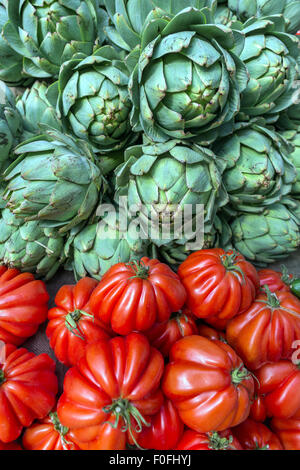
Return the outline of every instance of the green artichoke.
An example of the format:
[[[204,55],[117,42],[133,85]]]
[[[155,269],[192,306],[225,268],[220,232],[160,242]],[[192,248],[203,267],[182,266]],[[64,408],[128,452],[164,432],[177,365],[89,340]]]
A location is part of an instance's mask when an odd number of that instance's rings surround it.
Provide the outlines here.
[[[83,141],[74,139],[69,136],[65,136],[57,131],[48,131],[47,134],[38,136],[20,145],[15,152],[19,157],[5,172],[5,180],[8,182],[4,197],[10,210],[18,216],[25,217],[25,220],[42,220],[46,226],[59,227],[59,232],[63,233],[75,226],[88,219],[95,209],[98,202],[102,181],[102,177],[100,171],[94,162],[94,156],[89,146]]]
[[[299,104],[295,104],[290,107],[279,115],[279,118],[276,123],[276,127],[280,130],[293,130],[300,131],[300,102]]]
[[[3,28],[3,35],[11,47],[19,54],[24,57],[23,62],[23,71],[28,76],[40,78],[57,77],[62,64],[78,54],[88,55],[92,54],[95,47],[102,44],[104,37],[103,27],[107,22],[107,16],[103,9],[99,8],[96,0],[9,0],[7,8],[9,20]]]
[[[118,54],[111,46],[103,46],[93,55],[83,60],[77,59],[70,61],[63,66],[59,77],[59,102],[60,112],[65,125],[73,134],[90,142],[96,149],[102,153],[112,152],[121,149],[135,138],[130,125],[129,116],[132,107],[128,91],[129,73],[122,59],[122,55]]]
[[[41,129],[40,125],[46,125],[58,130],[62,130],[62,126],[55,109],[48,100],[47,93],[48,88],[46,84],[42,82],[36,81],[31,88],[27,88],[21,97],[17,101],[16,106],[22,116],[26,130],[27,130],[34,134],[40,133]]]
[[[287,31],[295,34],[300,27],[300,4],[299,0],[228,0],[228,7],[237,15],[240,20],[245,21],[252,17],[258,17],[281,14],[283,15],[287,23]]]
[[[282,197],[290,193],[297,176],[295,167],[287,157],[292,150],[292,146],[278,134],[264,127],[257,125],[253,125],[236,131],[229,137],[219,140],[214,147],[214,151],[226,164],[226,169],[223,175],[223,182],[229,195],[231,205],[235,210],[250,212],[257,212],[263,210],[264,206],[280,201]]]
[[[246,65],[251,79],[242,94],[241,111],[249,116],[272,115],[280,113],[294,104],[296,91],[295,85],[299,87],[296,82],[299,72],[299,68],[297,62],[299,55],[298,40],[295,36],[289,35],[284,32],[284,21],[282,16],[273,16],[259,19],[251,18],[243,25],[242,30],[246,36],[244,49],[240,56]]]
[[[235,14],[229,9],[227,5],[222,4],[217,6],[215,14],[215,23],[219,23],[228,26],[232,25],[233,22],[237,21],[237,18]]]
[[[139,259],[147,254],[148,242],[137,237],[135,233],[130,229],[130,225],[122,228],[119,222],[119,214],[114,212],[109,212],[107,216],[96,223],[86,226],[74,239],[72,243],[73,257],[73,268],[75,277],[79,279],[88,275],[100,280],[101,278],[110,267],[119,262],[126,263],[135,259]]]
[[[214,154],[209,150],[196,145],[188,146],[175,140],[162,144],[154,144],[148,143],[131,147],[125,151],[125,163],[120,165],[116,170],[116,202],[120,201],[120,197],[128,197],[127,205],[130,213],[140,212],[139,219],[141,223],[141,230],[158,246],[164,245],[175,240],[189,241],[197,232],[197,228],[192,224],[196,219],[197,205],[203,205],[203,220],[206,233],[211,229],[217,209],[228,202],[228,196],[222,185],[221,176],[224,166],[223,162],[214,158]],[[195,232],[192,233],[192,226],[183,233],[182,227],[178,227],[178,223],[182,222],[182,215],[188,206],[185,205],[190,205],[189,223],[194,226]]]
[[[52,278],[64,261],[64,239],[55,228],[43,228],[40,221],[31,221],[25,222],[24,219],[16,216],[7,209],[3,209],[0,221],[0,262],[10,267],[18,269],[24,272],[32,272],[48,280]]]
[[[262,214],[243,214],[233,220],[231,227],[233,235],[233,244],[236,250],[243,254],[250,261],[261,263],[271,263],[281,259],[285,258],[299,247],[300,243],[299,220],[286,204],[277,203],[267,207]]]
[[[199,11],[188,7],[173,17],[158,11],[153,12],[154,19],[145,26],[142,35],[138,62],[134,68],[129,84],[133,105],[131,120],[134,131],[143,130],[150,139],[157,142],[164,142],[172,138],[183,140],[189,139],[200,144],[205,145],[215,140],[221,125],[231,120],[238,113],[240,106],[240,93],[247,84],[247,73],[244,65],[237,56],[243,48],[243,34],[233,31],[226,26],[212,24],[214,20],[210,10]],[[134,50],[127,61],[131,68],[139,50]]]
[[[293,151],[288,154],[289,159],[296,168],[297,178],[296,182],[292,185],[291,193],[292,197],[297,200],[300,200],[300,132],[295,131],[287,131],[283,133],[284,137],[291,142],[294,147]]]

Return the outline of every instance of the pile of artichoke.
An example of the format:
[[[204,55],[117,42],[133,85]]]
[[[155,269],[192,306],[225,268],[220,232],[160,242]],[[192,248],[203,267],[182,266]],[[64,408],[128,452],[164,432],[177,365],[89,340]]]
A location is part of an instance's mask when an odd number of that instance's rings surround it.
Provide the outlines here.
[[[176,214],[191,206],[190,218],[191,228],[196,224],[196,207],[203,207],[202,248],[219,247],[236,249],[255,264],[266,264],[286,257],[300,246],[300,35],[300,1],[294,0],[84,0],[0,0],[0,263],[50,279],[60,267],[73,270],[77,278],[89,275],[99,279],[116,262],[128,262],[146,255],[159,257],[174,266],[183,261],[194,248],[197,235],[192,229],[188,235],[178,231]],[[165,220],[169,221],[169,236],[164,236]]]

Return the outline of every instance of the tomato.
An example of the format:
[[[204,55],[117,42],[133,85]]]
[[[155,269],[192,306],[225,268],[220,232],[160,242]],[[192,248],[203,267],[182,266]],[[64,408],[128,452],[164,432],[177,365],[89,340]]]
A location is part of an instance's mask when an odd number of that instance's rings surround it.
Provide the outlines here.
[[[198,332],[200,336],[203,336],[209,339],[213,340],[217,340],[221,341],[226,342],[226,336],[225,332],[222,332],[212,328],[209,326],[204,324],[200,324],[199,326],[198,324]]]
[[[290,292],[289,284],[292,282],[293,276],[288,274],[286,268],[284,268],[282,273],[275,271],[271,269],[261,269],[258,273],[260,280],[260,284],[262,288],[266,285],[268,286],[271,292],[281,291]]]
[[[300,395],[298,392],[300,385],[300,370],[298,366],[289,361],[280,361],[278,362],[264,365],[255,373],[257,380],[256,387],[257,400],[261,401],[258,407],[255,403],[251,406],[256,406],[256,413],[264,419],[267,417],[290,418],[300,411]],[[252,415],[255,419],[255,411]]]
[[[239,441],[245,450],[282,450],[283,448],[278,438],[268,427],[261,423],[256,422],[252,419],[248,419],[242,423],[238,426],[232,429],[233,434]]]
[[[35,334],[40,324],[46,320],[47,316],[49,295],[48,294],[44,282],[35,279],[31,273],[21,273],[16,269],[9,269],[4,266],[0,266],[0,339],[6,343],[13,344],[17,346],[21,345],[27,338]]]
[[[59,400],[57,410],[58,416],[62,425],[69,428],[76,442],[81,449],[98,450],[123,450],[132,437],[134,443],[133,427],[141,431],[144,426],[149,426],[149,418],[159,412],[163,402],[163,397],[160,387],[160,383],[164,367],[164,361],[161,353],[150,345],[146,337],[138,333],[132,333],[126,337],[117,337],[87,345],[85,357],[80,360],[77,366],[70,369],[65,376],[63,393]]]
[[[4,363],[0,365],[0,440],[5,443],[11,442],[17,439],[21,434],[23,427],[29,427],[35,419],[41,419],[47,415],[54,406],[58,387],[57,380],[55,373],[55,362],[46,354],[42,354],[38,356],[28,351],[24,348],[16,349],[15,345],[6,345],[4,348]]]
[[[289,359],[295,350],[293,346],[293,342],[300,339],[300,300],[288,292],[281,292],[269,293],[261,293],[248,310],[244,313],[232,319],[227,326],[226,337],[229,344],[233,347],[243,360],[246,366],[252,370],[255,370],[264,364],[270,362],[276,362],[282,359]]]
[[[243,312],[249,308],[253,301],[259,288],[259,279],[255,268],[241,255],[233,251],[226,252],[219,248],[208,250],[201,250],[190,255],[181,265],[178,270],[178,274],[188,294],[187,301],[187,305],[198,318],[202,318],[208,321],[219,320],[221,329],[226,325],[226,321],[238,314]]]
[[[266,409],[264,405],[264,398],[256,394],[252,403],[249,417],[255,421],[258,422],[264,422],[267,418]]]
[[[5,444],[5,443],[0,442],[0,451],[5,450],[22,450],[21,446],[18,443],[14,442]]]
[[[175,449],[178,442],[183,433],[184,426],[175,407],[170,400],[165,400],[158,413],[148,419],[150,426],[144,427],[140,433],[134,432],[134,436],[140,447],[145,449],[164,450],[171,450]],[[130,443],[133,443],[132,439]]]
[[[289,419],[275,418],[272,419],[270,424],[273,431],[280,440],[282,445],[285,450],[300,450],[300,415],[299,411],[296,415]]]
[[[244,368],[243,363],[230,346],[220,341],[212,341],[201,336],[188,336],[177,341],[170,350],[170,363],[166,366],[162,384],[163,391],[176,407],[183,422],[194,431],[202,432],[222,431],[243,421],[248,417],[250,410],[250,402],[253,396],[254,386],[252,375]]]
[[[62,426],[58,418],[56,411],[52,411],[47,417],[32,424],[25,432],[22,440],[24,449],[29,450],[77,450],[78,446],[72,442],[72,436],[68,428]]]
[[[182,310],[171,315],[170,319],[165,322],[161,323],[157,323],[150,329],[145,332],[144,333],[150,341],[151,345],[157,348],[164,356],[168,356],[170,350],[173,344],[182,337],[197,334],[198,329],[194,319],[190,316],[190,312],[187,308]]]
[[[182,308],[186,299],[186,292],[177,275],[165,264],[161,263],[157,260],[144,257],[140,262],[124,263],[118,263],[108,270],[91,296],[90,306],[93,313],[116,332],[121,335],[126,335],[133,331],[145,331],[152,327],[155,322],[163,322],[168,320],[172,312],[176,312]]]
[[[186,430],[177,446],[177,450],[244,450],[236,438],[232,434],[231,430],[221,431],[223,432],[198,433],[194,431],[190,430]]]
[[[89,306],[89,300],[93,291],[98,284],[96,280],[87,277],[82,279],[75,285],[64,285],[58,292],[55,298],[56,307],[49,310],[48,315],[49,322],[47,328],[46,333],[50,341],[50,344],[55,353],[56,357],[63,363],[68,366],[76,365],[85,352],[86,345],[90,343],[103,339],[108,339],[111,335],[106,325],[92,315]]]

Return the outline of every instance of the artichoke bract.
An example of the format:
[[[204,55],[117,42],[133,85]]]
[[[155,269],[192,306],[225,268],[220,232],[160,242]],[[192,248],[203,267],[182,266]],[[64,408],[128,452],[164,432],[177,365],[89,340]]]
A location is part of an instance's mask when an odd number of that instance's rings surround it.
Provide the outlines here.
[[[232,242],[236,250],[242,254],[249,260],[260,263],[271,263],[281,259],[285,258],[299,247],[300,243],[299,221],[294,212],[292,212],[287,204],[277,203],[267,207],[262,214],[243,214],[233,220],[231,224],[233,238]]]
[[[49,126],[58,130],[62,130],[62,125],[54,107],[49,102],[47,96],[48,86],[43,82],[36,81],[31,88],[27,88],[21,97],[17,101],[16,106],[22,116],[26,130],[27,130],[34,134],[41,132],[41,125]]]
[[[300,104],[299,103],[293,105],[286,110],[280,114],[279,118],[275,124],[278,129],[281,130],[293,130],[300,131]]]
[[[83,141],[77,140],[56,131],[48,131],[47,134],[38,136],[20,145],[14,152],[20,157],[9,166],[5,173],[5,179],[7,186],[4,197],[8,207],[14,214],[25,218],[25,220],[42,220],[46,226],[58,227],[61,234],[89,218],[98,203],[102,181],[102,177],[99,169],[94,162],[94,156],[89,146]]]
[[[67,128],[78,137],[88,141],[99,151],[103,153],[118,150],[126,145],[134,136],[132,132],[129,120],[129,116],[132,106],[129,96],[128,87],[129,74],[122,58],[111,46],[105,46],[96,51],[94,55],[82,60],[71,60],[62,67],[59,78],[59,105],[62,118]]]
[[[257,17],[281,14],[284,16],[287,24],[287,31],[291,33],[296,33],[300,26],[300,4],[298,0],[228,0],[228,6],[238,17],[241,21],[245,21],[251,17]]]
[[[99,8],[96,0],[9,0],[7,8],[9,20],[4,26],[3,35],[12,48],[23,57],[23,71],[28,76],[40,78],[57,77],[62,64],[78,54],[88,55],[92,54],[95,47],[101,45],[104,38],[103,28],[107,21],[107,16],[103,9]]]
[[[41,221],[31,221],[25,222],[24,219],[16,216],[7,209],[3,209],[0,221],[0,262],[10,267],[18,269],[23,272],[32,272],[47,280],[51,279],[65,260],[64,251],[64,239],[55,228],[43,228]]]
[[[283,133],[283,136],[291,142],[294,147],[292,151],[288,155],[288,157],[292,163],[296,167],[297,178],[291,189],[291,194],[294,199],[300,200],[300,132],[295,131],[287,131]]]
[[[130,225],[122,227],[119,222],[119,214],[112,212],[98,222],[87,226],[75,237],[72,244],[73,256],[73,268],[75,277],[79,279],[88,275],[100,280],[107,270],[115,264],[120,262],[124,263],[141,258],[147,254],[148,242],[139,238],[135,232],[131,233]]]
[[[299,82],[296,82],[299,75],[299,69],[297,61],[299,57],[298,39],[294,36],[285,33],[284,21],[283,16],[272,16],[259,19],[251,18],[243,25],[242,30],[246,34],[245,45],[240,57],[246,64],[251,79],[242,94],[241,111],[249,116],[273,115],[281,112],[288,108],[295,103],[295,98],[299,89]]]
[[[224,166],[222,161],[215,160],[214,155],[210,150],[195,145],[189,146],[176,141],[171,141],[161,144],[147,143],[129,148],[125,152],[125,163],[120,165],[116,170],[116,202],[120,204],[120,196],[126,196],[129,213],[139,212],[139,217],[141,224],[141,230],[158,246],[164,245],[175,240],[191,240],[197,232],[197,228],[193,223],[197,216],[197,205],[202,205],[203,226],[198,228],[207,232],[211,229],[217,209],[228,202],[228,196],[222,184],[221,177]],[[182,225],[182,219],[184,212],[189,207],[189,212],[185,234]],[[187,228],[190,222],[190,229]]]
[[[153,11],[153,19],[146,24],[141,34],[141,47],[131,53],[127,61],[131,68],[139,52],[138,62],[133,69],[129,85],[133,107],[131,121],[134,131],[143,130],[150,139],[157,142],[165,142],[171,138],[184,140],[189,139],[200,144],[205,145],[215,140],[220,126],[229,121],[238,113],[240,106],[240,93],[246,85],[248,77],[245,66],[237,56],[243,48],[243,33],[234,32],[229,28],[220,24],[215,26],[212,12],[207,9],[201,11],[188,7],[172,17],[159,10]]]
[[[293,147],[283,138],[279,134],[259,125],[253,125],[236,131],[229,137],[219,140],[214,147],[214,151],[218,157],[223,159],[226,163],[226,169],[223,175],[223,182],[229,195],[231,205],[234,209],[242,211],[257,212],[263,210],[264,206],[280,201],[283,197],[291,192],[292,186],[297,177],[296,169],[288,157]]]

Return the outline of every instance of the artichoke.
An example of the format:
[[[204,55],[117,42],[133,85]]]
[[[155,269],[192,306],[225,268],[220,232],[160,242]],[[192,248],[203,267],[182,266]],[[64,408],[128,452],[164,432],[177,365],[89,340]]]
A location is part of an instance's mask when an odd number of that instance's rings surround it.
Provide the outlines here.
[[[59,232],[63,233],[75,226],[88,219],[97,205],[102,182],[102,177],[99,169],[94,162],[94,156],[89,146],[83,141],[74,139],[69,136],[65,136],[57,131],[48,131],[47,134],[38,136],[20,145],[15,152],[20,157],[8,167],[5,173],[5,178],[7,185],[4,197],[10,210],[15,214],[28,220],[43,220],[46,226],[59,227]]]
[[[226,26],[227,25],[228,26],[232,25],[233,22],[237,21],[237,18],[232,11],[232,10],[229,9],[227,5],[222,4],[217,6],[215,14],[215,23],[220,23]]]
[[[48,280],[52,278],[64,261],[64,239],[55,228],[43,228],[40,221],[31,221],[25,222],[23,218],[19,218],[7,209],[3,209],[0,221],[0,262],[10,267],[18,269],[24,272],[32,272]]]
[[[293,130],[300,131],[300,102],[299,104],[295,104],[290,107],[286,110],[280,114],[279,118],[276,123],[276,127],[280,130]]]
[[[26,129],[32,133],[40,133],[41,129],[40,125],[46,125],[58,130],[62,130],[62,126],[55,109],[48,100],[47,93],[48,88],[46,84],[42,82],[36,81],[31,88],[27,88],[21,97],[17,101],[16,106],[22,116]]]
[[[243,254],[248,260],[259,263],[271,263],[281,259],[285,258],[299,247],[300,243],[299,220],[293,212],[289,208],[287,204],[277,203],[267,207],[262,214],[242,214],[234,220],[231,225],[233,236],[233,244],[236,250]]]
[[[175,240],[187,241],[193,238],[198,229],[203,229],[203,227],[195,227],[197,205],[203,205],[203,220],[206,233],[211,229],[217,209],[228,202],[228,196],[222,185],[221,176],[224,166],[223,162],[215,160],[214,155],[210,150],[195,145],[189,146],[174,140],[161,144],[154,144],[145,142],[145,145],[138,145],[125,150],[125,163],[120,165],[116,170],[116,202],[120,202],[120,197],[128,197],[127,205],[130,213],[140,211],[139,217],[142,229],[157,246],[164,245]],[[185,226],[185,233],[182,233],[182,215],[187,208],[190,204],[189,225]]]
[[[299,0],[228,0],[228,7],[237,15],[240,20],[245,21],[250,18],[255,16],[258,17],[281,14],[283,15],[287,23],[287,31],[293,34],[300,28],[300,4]]]
[[[59,77],[59,105],[62,118],[66,126],[73,134],[90,142],[101,153],[111,152],[121,149],[133,139],[133,135],[129,120],[129,115],[132,107],[129,96],[128,87],[129,74],[121,56],[111,46],[103,46],[93,55],[83,60],[77,59],[70,61],[63,66]]]
[[[243,26],[242,30],[246,36],[244,49],[240,56],[246,65],[251,79],[242,94],[241,111],[249,116],[272,115],[279,113],[294,104],[297,91],[294,84],[299,87],[296,82],[299,72],[297,61],[299,54],[298,41],[296,36],[289,35],[284,32],[284,19],[280,16],[272,16],[258,20],[254,18],[249,19]]]
[[[263,210],[264,206],[280,201],[282,197],[290,193],[297,176],[293,163],[288,159],[288,155],[292,150],[292,146],[278,134],[264,127],[257,125],[235,131],[231,136],[218,141],[214,147],[214,151],[226,164],[226,169],[223,175],[223,182],[229,195],[231,205],[234,209],[242,211],[257,212]]]
[[[114,212],[109,212],[107,216],[96,223],[86,226],[80,233],[76,235],[72,243],[73,257],[73,268],[75,277],[79,279],[88,275],[100,280],[101,278],[110,267],[119,262],[126,263],[135,259],[139,259],[147,254],[148,243],[135,235],[127,225],[123,228],[119,221],[119,214]]]
[[[130,79],[130,88],[133,105],[131,120],[134,131],[143,130],[150,139],[157,142],[164,142],[170,139],[189,139],[202,145],[207,144],[216,139],[219,127],[230,120],[238,113],[240,105],[240,93],[247,84],[247,73],[244,65],[237,56],[243,48],[243,34],[233,31],[225,26],[212,24],[214,20],[210,10],[199,11],[188,7],[173,17],[158,11],[153,12],[154,19],[147,24],[142,33],[140,49],[132,52],[126,62],[132,67],[139,51],[139,58]]]
[[[294,131],[287,131],[283,133],[284,137],[290,141],[294,147],[293,151],[289,153],[288,157],[296,169],[297,177],[296,181],[293,185],[291,190],[291,194],[294,199],[300,200],[300,132]]]
[[[92,54],[95,47],[101,45],[104,38],[103,28],[107,21],[107,16],[103,9],[99,8],[96,0],[9,0],[7,8],[9,20],[4,26],[3,35],[12,48],[23,57],[23,71],[28,76],[40,78],[57,77],[62,64],[78,54],[88,55]]]

